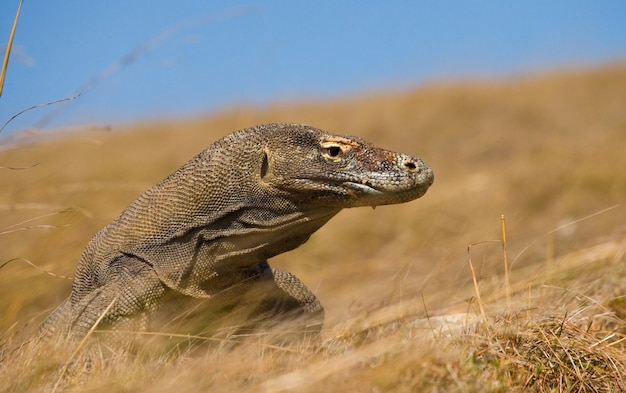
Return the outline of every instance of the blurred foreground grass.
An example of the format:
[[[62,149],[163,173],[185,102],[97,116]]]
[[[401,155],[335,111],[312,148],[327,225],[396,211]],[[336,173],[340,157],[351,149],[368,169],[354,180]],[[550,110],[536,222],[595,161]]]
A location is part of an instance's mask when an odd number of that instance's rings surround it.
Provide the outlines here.
[[[196,351],[165,355],[146,351],[96,370],[68,387],[72,391],[277,391],[289,387],[297,391],[626,391],[626,93],[626,66],[618,65],[585,71],[544,74],[507,80],[425,86],[413,91],[380,93],[353,99],[280,105],[260,109],[237,108],[201,119],[141,124],[119,130],[27,136],[0,149],[0,166],[30,168],[21,170],[0,169],[0,264],[21,257],[57,274],[71,277],[80,253],[92,235],[118,215],[138,195],[221,136],[241,128],[268,122],[297,122],[369,139],[379,146],[419,156],[435,170],[436,182],[422,199],[402,205],[343,211],[299,249],[272,259],[273,264],[296,274],[319,296],[327,309],[322,348],[275,349],[260,337],[233,349],[206,342]],[[44,274],[19,260],[0,268],[0,346],[10,347],[31,334],[44,317],[68,295],[72,281]],[[55,379],[66,357],[39,354],[0,366],[0,391],[38,391]],[[504,293],[502,248],[498,242],[473,245],[470,252],[487,318],[481,317],[468,263],[468,244],[501,238],[500,215],[506,215],[512,298],[508,307]]]

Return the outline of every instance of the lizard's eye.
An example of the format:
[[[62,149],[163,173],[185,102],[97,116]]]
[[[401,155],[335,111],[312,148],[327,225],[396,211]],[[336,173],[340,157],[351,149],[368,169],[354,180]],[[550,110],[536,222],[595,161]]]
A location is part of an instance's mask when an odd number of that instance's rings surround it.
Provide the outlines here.
[[[324,158],[330,161],[334,161],[334,162],[342,160],[345,154],[349,151],[350,147],[345,145],[334,142],[326,142],[321,144],[322,150],[322,154]]]
[[[341,152],[341,148],[337,146],[332,146],[327,149],[328,155],[331,157],[338,157]]]

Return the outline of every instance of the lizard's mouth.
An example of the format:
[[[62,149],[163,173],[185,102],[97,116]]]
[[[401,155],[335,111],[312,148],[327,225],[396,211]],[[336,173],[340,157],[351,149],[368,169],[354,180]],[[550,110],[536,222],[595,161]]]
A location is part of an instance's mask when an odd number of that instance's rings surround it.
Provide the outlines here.
[[[398,195],[415,195],[415,197],[420,197],[425,193],[431,184],[418,184],[412,187],[389,189],[378,189],[368,182],[356,183],[358,182],[345,182],[341,184],[350,191],[351,191],[361,195],[365,195],[375,197],[389,195],[387,196]]]
[[[378,190],[366,182],[359,183],[353,182],[344,182],[343,185],[346,186],[351,189],[358,192],[369,195],[382,195],[385,193],[383,192]]]
[[[399,203],[409,201],[423,196],[433,182],[434,178],[431,171],[427,171],[418,182],[405,184],[394,183],[390,186],[382,185],[377,184],[368,180],[345,181],[341,183],[341,187],[352,197],[357,206],[376,205],[382,205]]]

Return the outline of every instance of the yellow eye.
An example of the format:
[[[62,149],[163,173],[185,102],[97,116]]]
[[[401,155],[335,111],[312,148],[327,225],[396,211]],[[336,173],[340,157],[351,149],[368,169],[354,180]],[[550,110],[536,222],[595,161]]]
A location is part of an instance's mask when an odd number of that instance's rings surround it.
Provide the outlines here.
[[[355,145],[352,143],[344,143],[351,141],[346,141],[342,138],[338,138],[339,140],[323,140],[320,142],[321,152],[324,158],[330,161],[337,162],[343,160],[345,157]]]
[[[323,155],[327,160],[334,161],[338,161],[342,159],[344,154],[348,149],[347,147],[337,143],[333,142],[326,142],[322,143]]]

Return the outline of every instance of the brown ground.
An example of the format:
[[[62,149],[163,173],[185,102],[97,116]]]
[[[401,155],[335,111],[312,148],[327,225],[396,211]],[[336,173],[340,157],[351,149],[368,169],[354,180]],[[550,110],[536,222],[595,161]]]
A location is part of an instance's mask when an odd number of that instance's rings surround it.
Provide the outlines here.
[[[91,236],[141,193],[218,138],[236,129],[267,122],[297,122],[369,139],[379,146],[419,156],[435,170],[436,182],[422,199],[403,205],[343,211],[299,249],[272,259],[273,264],[295,273],[320,297],[327,311],[323,348],[274,348],[261,337],[233,349],[207,341],[181,353],[143,351],[63,382],[70,391],[147,392],[195,391],[234,392],[280,391],[283,387],[298,391],[615,391],[626,390],[626,66],[618,65],[587,71],[552,73],[508,80],[428,86],[409,91],[371,94],[358,98],[277,106],[260,109],[238,108],[202,119],[137,125],[123,129],[64,134],[61,138],[27,135],[18,144],[0,149],[0,167],[31,167],[23,170],[0,169],[0,264],[19,257],[59,275],[72,276],[78,257]],[[0,347],[10,348],[33,333],[38,323],[69,294],[71,281],[45,274],[18,260],[0,268]],[[0,367],[0,391],[40,391],[54,384],[71,355],[42,353],[27,355],[9,351]],[[470,256],[482,299],[478,300],[468,259],[468,244],[502,238],[501,215],[505,214],[510,283],[506,285],[502,247],[496,242],[471,245]],[[508,307],[506,289],[511,293]]]

